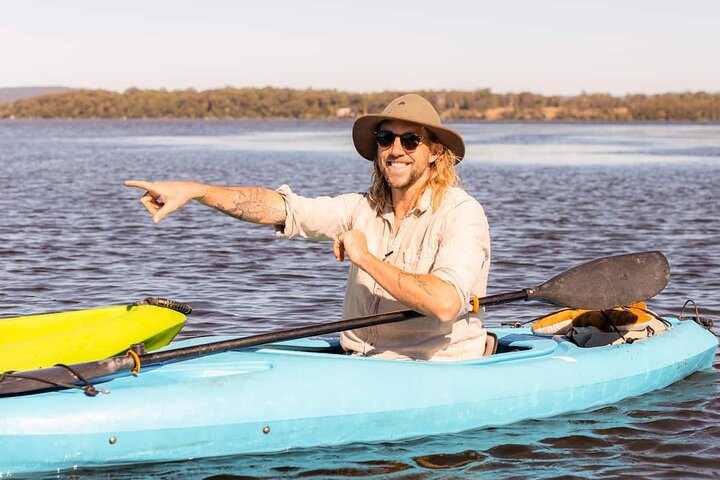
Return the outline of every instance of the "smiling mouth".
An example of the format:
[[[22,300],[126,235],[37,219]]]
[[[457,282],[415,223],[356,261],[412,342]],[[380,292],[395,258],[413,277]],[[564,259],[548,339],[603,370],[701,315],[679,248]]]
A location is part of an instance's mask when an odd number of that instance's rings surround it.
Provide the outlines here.
[[[388,161],[386,164],[388,168],[388,169],[396,171],[402,171],[408,168],[410,165],[409,163],[399,162]]]

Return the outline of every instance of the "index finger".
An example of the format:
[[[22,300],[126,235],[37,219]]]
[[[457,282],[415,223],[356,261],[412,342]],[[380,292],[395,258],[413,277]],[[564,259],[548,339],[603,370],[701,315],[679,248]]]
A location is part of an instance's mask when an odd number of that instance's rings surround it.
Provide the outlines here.
[[[146,190],[151,190],[154,183],[150,182],[137,180],[129,180],[124,182],[124,185],[130,187],[135,187]]]

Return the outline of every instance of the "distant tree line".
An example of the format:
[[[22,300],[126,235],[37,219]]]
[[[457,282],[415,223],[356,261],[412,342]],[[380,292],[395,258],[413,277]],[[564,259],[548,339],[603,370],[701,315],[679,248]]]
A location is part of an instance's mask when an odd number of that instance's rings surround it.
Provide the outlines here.
[[[68,92],[34,97],[0,105],[0,118],[100,118],[104,119],[149,118],[235,119],[272,119],[277,118],[300,119],[352,118],[370,112],[379,112],[391,99],[404,92],[390,91],[375,93],[352,93],[333,90],[305,90],[274,88],[227,88],[203,91],[189,90],[174,91],[129,89],[122,93],[100,90],[73,90]],[[637,94],[618,97],[607,94],[582,94],[570,97],[541,95],[528,92],[497,94],[485,88],[472,91],[421,91],[417,92],[429,99],[446,119],[502,120],[697,121],[720,121],[720,93],[691,92],[650,95]]]

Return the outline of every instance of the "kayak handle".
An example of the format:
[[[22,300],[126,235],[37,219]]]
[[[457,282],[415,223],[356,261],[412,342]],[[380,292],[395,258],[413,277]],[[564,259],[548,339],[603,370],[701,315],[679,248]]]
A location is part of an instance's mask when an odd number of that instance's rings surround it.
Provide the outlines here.
[[[177,311],[186,315],[191,313],[192,309],[190,305],[173,300],[169,299],[153,297],[148,297],[141,301],[137,301],[133,303],[133,306],[148,305],[156,306],[166,308]]]

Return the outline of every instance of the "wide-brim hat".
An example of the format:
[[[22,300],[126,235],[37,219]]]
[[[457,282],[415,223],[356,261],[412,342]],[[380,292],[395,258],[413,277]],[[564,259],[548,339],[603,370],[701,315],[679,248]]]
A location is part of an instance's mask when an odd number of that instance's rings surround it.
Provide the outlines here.
[[[434,134],[438,141],[444,145],[455,154],[459,163],[465,153],[465,144],[460,134],[453,130],[442,126],[440,116],[433,106],[424,98],[416,94],[406,94],[395,99],[385,108],[381,114],[370,114],[359,117],[354,123],[352,133],[354,144],[359,154],[366,159],[374,161],[377,154],[377,145],[375,133],[381,123],[390,120],[398,120],[421,125]]]

